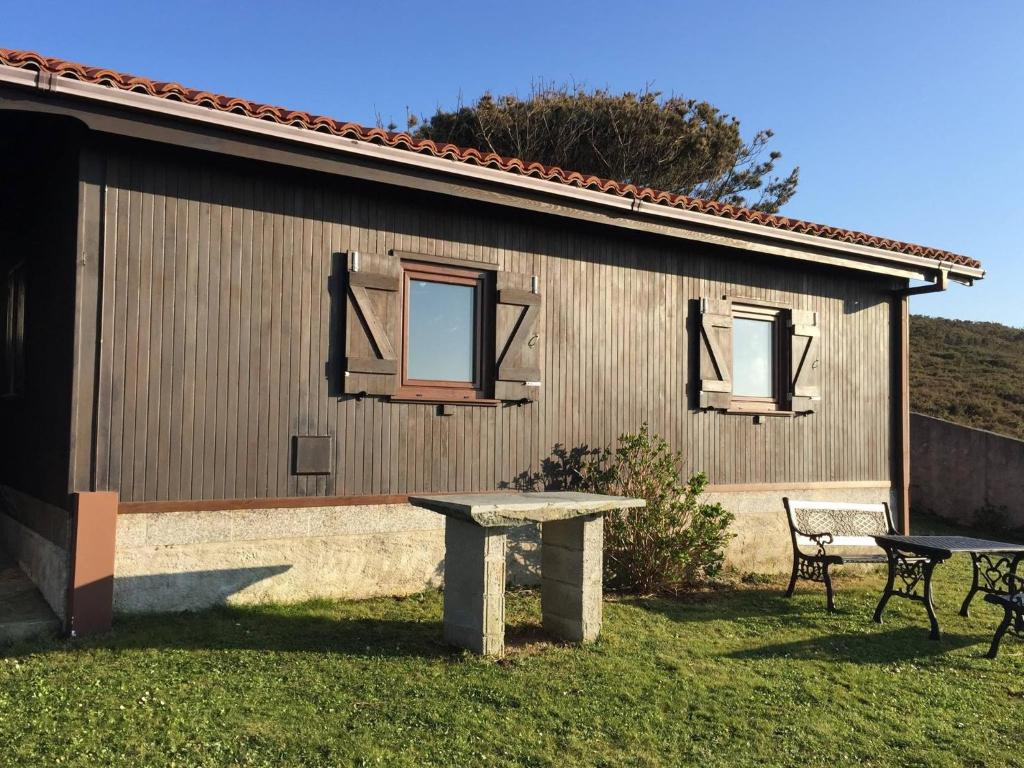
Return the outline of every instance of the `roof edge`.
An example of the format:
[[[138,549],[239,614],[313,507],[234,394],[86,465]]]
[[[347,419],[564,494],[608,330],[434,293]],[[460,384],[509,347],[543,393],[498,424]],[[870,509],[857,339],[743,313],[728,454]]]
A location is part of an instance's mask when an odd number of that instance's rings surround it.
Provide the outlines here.
[[[42,57],[34,53],[0,50],[0,80],[50,93],[61,93],[238,130],[281,138],[443,173],[471,177],[531,191],[696,225],[703,228],[726,230],[741,238],[778,240],[869,259],[943,271],[967,283],[985,276],[979,261],[945,251],[761,213],[709,201],[702,201],[566,172],[537,164],[483,155],[477,151],[420,141],[408,136],[283,110],[291,118],[282,120],[281,110],[172,85]],[[695,203],[716,208],[717,213],[699,208]],[[817,228],[829,231],[808,233],[805,228]],[[495,166],[496,161],[512,164],[505,167]]]

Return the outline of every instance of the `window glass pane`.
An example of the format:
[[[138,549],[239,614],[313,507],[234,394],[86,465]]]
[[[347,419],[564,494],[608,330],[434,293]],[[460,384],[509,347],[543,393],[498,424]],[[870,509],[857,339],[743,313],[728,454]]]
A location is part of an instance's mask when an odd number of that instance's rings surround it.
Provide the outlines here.
[[[474,378],[475,316],[474,306],[475,288],[471,286],[440,283],[421,280],[410,280],[407,374],[410,379],[441,381],[472,382]]]
[[[741,396],[770,397],[774,396],[773,385],[773,346],[772,341],[773,321],[741,318],[733,318],[733,394]]]

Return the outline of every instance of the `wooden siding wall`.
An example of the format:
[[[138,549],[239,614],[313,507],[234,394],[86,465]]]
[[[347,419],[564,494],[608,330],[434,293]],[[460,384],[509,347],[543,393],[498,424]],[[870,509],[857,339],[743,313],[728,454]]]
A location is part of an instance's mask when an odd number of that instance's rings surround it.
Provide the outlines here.
[[[646,421],[716,484],[887,480],[890,476],[892,369],[890,354],[890,279],[812,268],[662,239],[427,198],[327,177],[294,175],[253,164],[228,166],[187,154],[167,156],[121,145],[106,152],[100,371],[98,383],[96,467],[97,489],[119,490],[124,501],[492,490],[538,469],[555,445],[603,445]],[[523,406],[456,408],[455,416],[437,416],[435,406],[340,396],[340,254],[350,249],[381,254],[390,249],[491,262],[505,270],[539,275],[542,296],[543,390],[539,403]],[[695,299],[723,294],[779,302],[821,313],[824,397],[819,412],[808,417],[764,419],[694,411],[692,397]],[[291,436],[328,433],[334,437],[335,471],[327,477],[298,477],[291,474]]]

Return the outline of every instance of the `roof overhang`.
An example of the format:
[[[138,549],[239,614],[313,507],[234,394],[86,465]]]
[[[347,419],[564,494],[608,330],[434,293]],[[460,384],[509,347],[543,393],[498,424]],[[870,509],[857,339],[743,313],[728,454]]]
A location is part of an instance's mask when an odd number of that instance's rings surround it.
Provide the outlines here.
[[[648,202],[386,146],[129,91],[124,91],[32,70],[0,67],[0,109],[43,112],[76,117],[93,130],[326,172],[545,213],[838,267],[933,282],[945,273],[948,278],[968,285],[985,276],[983,269],[729,219]]]

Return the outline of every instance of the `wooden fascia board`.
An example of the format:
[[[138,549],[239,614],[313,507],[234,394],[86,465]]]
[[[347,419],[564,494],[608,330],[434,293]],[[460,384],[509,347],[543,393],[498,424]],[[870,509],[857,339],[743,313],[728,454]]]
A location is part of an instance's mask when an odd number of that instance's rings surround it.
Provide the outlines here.
[[[105,164],[103,158],[93,151],[83,150],[81,157],[79,172],[75,254],[76,267],[73,332],[74,365],[72,369],[68,492],[95,491],[95,412],[97,404],[97,386],[96,373],[99,363],[100,328],[103,232],[103,186],[105,182]]]
[[[949,269],[951,278],[966,281],[983,277],[985,271],[918,257],[722,218],[516,174],[238,115],[64,78],[48,78],[45,88],[37,86],[37,72],[0,67],[0,82],[22,87],[0,93],[0,108],[60,114],[76,118],[97,131],[339,175],[641,231],[799,260],[911,279],[931,279],[939,268]]]

